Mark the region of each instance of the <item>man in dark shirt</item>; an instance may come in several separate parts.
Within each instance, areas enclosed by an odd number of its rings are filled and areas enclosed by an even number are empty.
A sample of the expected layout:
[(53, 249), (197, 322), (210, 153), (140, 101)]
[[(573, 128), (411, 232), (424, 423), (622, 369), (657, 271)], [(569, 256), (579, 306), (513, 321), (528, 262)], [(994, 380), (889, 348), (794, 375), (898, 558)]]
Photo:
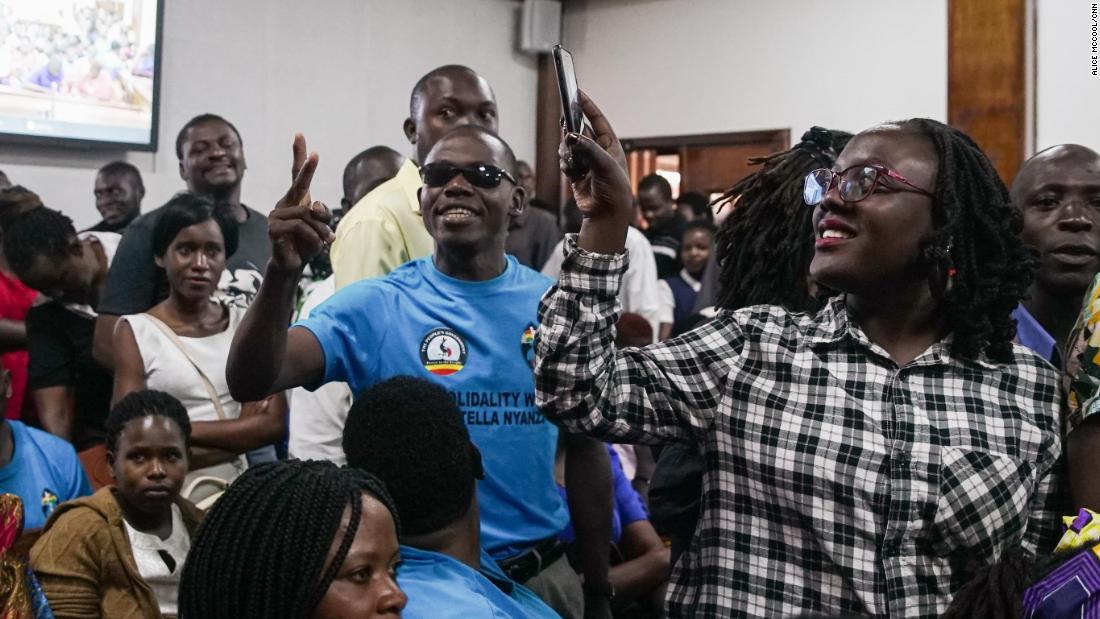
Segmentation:
[(103, 166), (98, 172), (95, 180), (94, 193), (97, 209), (103, 218), (101, 222), (88, 229), (89, 232), (116, 232), (121, 234), (140, 214), (142, 200), (145, 194), (145, 190), (140, 172), (132, 164), (122, 161), (114, 161)]
[(92, 341), (98, 300), (119, 241), (116, 232), (85, 232), (78, 235), (69, 218), (57, 211), (42, 207), (18, 215), (7, 229), (4, 240), (5, 257), (16, 275), (29, 287), (50, 298), (48, 302), (32, 307), (26, 317), (27, 347), (30, 356), (27, 385), (36, 405), (43, 430), (73, 443), (78, 451), (102, 443), (105, 437), (104, 424), (110, 406), (113, 376), (92, 359)]
[(523, 211), (510, 219), (505, 249), (507, 254), (514, 255), (520, 263), (536, 270), (541, 270), (553, 249), (562, 238), (562, 234), (553, 215), (542, 208), (532, 208), (535, 194), (535, 178), (528, 163), (518, 160), (516, 178), (520, 185), (525, 189), (527, 204)]
[(671, 186), (667, 180), (657, 174), (650, 174), (639, 181), (637, 197), (638, 204), (648, 225), (644, 233), (651, 244), (657, 264), (658, 278), (662, 279), (677, 274), (681, 267), (678, 256), (683, 228), (686, 222), (676, 208), (676, 204), (673, 199)]
[[(271, 254), (266, 216), (243, 205), (240, 200), (242, 181), (246, 165), (240, 133), (228, 120), (213, 114), (203, 114), (188, 121), (177, 135), (176, 146), (180, 175), (189, 191), (209, 198), (228, 211), (239, 224), (239, 243), (237, 251), (230, 257), (219, 288), (222, 293), (248, 301), (259, 286), (260, 274)], [(159, 209), (138, 217), (128, 228), (108, 277), (97, 319), (94, 352), (98, 361), (112, 368), (111, 338), (118, 316), (143, 312), (167, 297), (168, 290), (163, 271), (155, 266), (152, 244), (152, 232), (160, 213)]]

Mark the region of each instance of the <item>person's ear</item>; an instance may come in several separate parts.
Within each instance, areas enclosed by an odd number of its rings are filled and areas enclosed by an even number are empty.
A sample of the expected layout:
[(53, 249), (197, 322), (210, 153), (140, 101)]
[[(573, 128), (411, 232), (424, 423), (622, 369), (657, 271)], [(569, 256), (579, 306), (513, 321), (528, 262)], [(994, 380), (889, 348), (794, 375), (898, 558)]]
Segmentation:
[(353, 205), (346, 196), (342, 197), (340, 202), (342, 210), (346, 213)]
[(526, 191), (522, 186), (514, 185), (512, 189), (510, 206), (508, 211), (510, 216), (515, 217), (522, 214), (526, 206)]
[(184, 164), (182, 158), (178, 163), (178, 169), (179, 175), (182, 180), (186, 182), (188, 179), (184, 168)]
[(417, 136), (417, 126), (411, 117), (405, 119), (403, 126), (403, 130), (408, 141), (412, 144), (416, 144)]
[(76, 259), (83, 257), (84, 249), (83, 242), (77, 237), (73, 237), (69, 245), (68, 251), (71, 256)]
[(424, 193), (426, 188), (423, 184), (417, 189), (418, 213), (423, 215), (424, 209), (423, 210)]
[(165, 268), (164, 264), (164, 260), (163, 256), (154, 256), (154, 261), (157, 267), (163, 269)]
[(111, 476), (113, 480), (117, 480), (117, 477), (115, 471), (116, 454), (111, 450), (107, 450), (105, 454), (107, 464), (110, 471)]

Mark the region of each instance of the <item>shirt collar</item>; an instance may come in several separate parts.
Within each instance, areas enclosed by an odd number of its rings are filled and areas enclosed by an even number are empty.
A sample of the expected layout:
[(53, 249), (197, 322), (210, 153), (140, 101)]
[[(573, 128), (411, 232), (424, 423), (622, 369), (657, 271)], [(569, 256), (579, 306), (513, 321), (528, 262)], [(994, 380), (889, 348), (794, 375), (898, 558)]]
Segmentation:
[(702, 282), (691, 276), (689, 272), (685, 268), (680, 271), (679, 275), (684, 282), (689, 285), (694, 292), (698, 293), (702, 287)]
[(1017, 335), (1016, 339), (1018, 343), (1034, 351), (1057, 367), (1061, 364), (1056, 363), (1057, 347), (1055, 340), (1028, 311), (1023, 304), (1019, 304), (1012, 312), (1012, 316), (1017, 322)]
[[(871, 341), (859, 325), (849, 318), (843, 294), (830, 299), (817, 315), (814, 325), (806, 336), (810, 347), (821, 347), (836, 344), (846, 339), (866, 349), (870, 353), (890, 363), (894, 363), (885, 349)], [(933, 344), (908, 365), (912, 366), (949, 365), (957, 362), (949, 352), (954, 337), (950, 334)], [(977, 362), (986, 367), (997, 366), (982, 359)]]
[(398, 183), (406, 195), (406, 201), (412, 211), (419, 215), (420, 211), (419, 190), (423, 184), (419, 171), (419, 166), (412, 159), (406, 159), (394, 180)]

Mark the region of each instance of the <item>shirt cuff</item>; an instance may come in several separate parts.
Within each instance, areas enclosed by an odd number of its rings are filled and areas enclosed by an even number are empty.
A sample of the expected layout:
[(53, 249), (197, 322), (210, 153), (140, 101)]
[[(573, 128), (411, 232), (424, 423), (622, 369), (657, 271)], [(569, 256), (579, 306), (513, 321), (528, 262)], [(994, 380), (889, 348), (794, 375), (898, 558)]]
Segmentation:
[(605, 254), (589, 252), (577, 245), (577, 233), (566, 234), (563, 250), (565, 254), (561, 269), (558, 286), (566, 291), (584, 294), (592, 294), (614, 298), (618, 296), (622, 278), (628, 267), (629, 254), (627, 250), (619, 254)]

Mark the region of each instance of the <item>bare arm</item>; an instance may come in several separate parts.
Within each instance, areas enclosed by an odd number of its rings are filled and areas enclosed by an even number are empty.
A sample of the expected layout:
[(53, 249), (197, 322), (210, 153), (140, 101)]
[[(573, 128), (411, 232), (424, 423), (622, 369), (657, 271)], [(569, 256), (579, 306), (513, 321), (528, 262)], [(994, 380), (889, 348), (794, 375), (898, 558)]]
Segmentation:
[(71, 442), (73, 437), (73, 429), (75, 414), (75, 405), (72, 387), (63, 385), (34, 389), (32, 394), (42, 427), (46, 431), (67, 441)]
[(0, 352), (5, 352), (13, 350), (18, 350), (26, 347), (27, 339), (25, 323), (23, 321), (19, 321), (4, 319), (0, 319)]
[[(587, 585), (601, 586), (608, 581), (612, 503), (612, 481), (610, 460), (603, 444), (595, 440), (578, 435), (565, 435), (565, 484), (567, 497), (576, 535), (576, 545), (581, 569)], [(586, 616), (598, 616), (598, 613), (589, 613), (589, 607), (606, 606), (607, 598), (586, 599)]]
[(330, 215), (324, 205), (310, 200), (309, 188), (318, 160), (316, 153), (306, 156), (305, 139), (300, 134), (295, 136), (293, 148), (292, 185), (268, 217), (268, 231), (272, 244), (272, 257), (268, 263), (263, 283), (235, 335), (227, 362), (226, 374), (231, 394), (239, 401), (255, 401), (289, 388), (318, 382), (323, 378), (324, 366), (323, 352), (315, 337), (305, 329), (289, 329), (298, 282), (305, 265), (334, 237), (328, 223)]
[(93, 358), (101, 365), (109, 370), (114, 369), (113, 339), (114, 329), (119, 319), (118, 315), (100, 314), (96, 320), (93, 338)]
[(1066, 441), (1068, 476), (1073, 505), (1075, 508), (1086, 507), (1095, 511), (1100, 511), (1100, 481), (1094, 474), (1100, 466), (1100, 415), (1094, 415), (1085, 418), (1081, 424), (1070, 432)]
[(610, 569), (610, 579), (614, 586), (616, 595), (615, 601), (617, 606), (622, 602), (629, 602), (650, 594), (669, 578), (671, 566), (669, 549), (665, 546), (648, 520), (638, 520), (624, 527), (619, 547), (626, 561)]
[[(117, 322), (116, 316), (117, 327), (113, 328), (112, 343), (113, 356), (115, 364), (114, 371), (114, 384), (111, 403), (112, 407), (127, 394), (144, 389), (146, 385), (144, 362), (132, 329), (128, 321)], [(99, 326), (97, 320), (97, 336)]]
[(282, 440), (286, 433), (286, 398), (281, 392), (262, 401), (242, 403), (242, 414), (238, 419), (211, 421), (198, 421), (192, 423), (192, 440), (196, 446), (219, 449), (234, 454), (244, 453)]

